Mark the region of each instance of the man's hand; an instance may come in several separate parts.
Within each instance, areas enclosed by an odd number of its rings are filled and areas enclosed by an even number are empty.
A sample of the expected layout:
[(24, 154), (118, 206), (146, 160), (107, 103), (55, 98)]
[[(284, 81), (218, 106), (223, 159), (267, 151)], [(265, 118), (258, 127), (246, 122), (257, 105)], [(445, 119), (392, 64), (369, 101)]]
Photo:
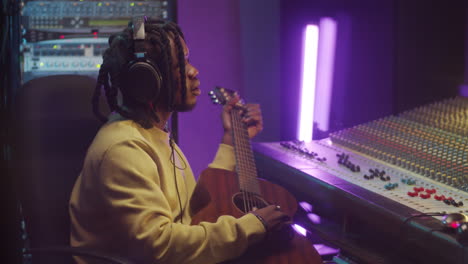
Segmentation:
[(246, 124), (249, 136), (250, 139), (254, 137), (263, 130), (263, 122), (261, 110), (259, 104), (244, 104), (244, 110), (233, 109), (235, 104), (240, 100), (239, 95), (235, 95), (223, 108), (222, 117), (224, 130), (223, 143), (227, 144), (232, 145), (232, 127), (230, 115), (232, 111), (238, 111), (242, 118), (242, 122)]
[(255, 210), (251, 212), (259, 218), (265, 226), (266, 232), (273, 232), (281, 230), (286, 226), (291, 224), (292, 222), (289, 216), (282, 211), (278, 206), (272, 205), (259, 209)]

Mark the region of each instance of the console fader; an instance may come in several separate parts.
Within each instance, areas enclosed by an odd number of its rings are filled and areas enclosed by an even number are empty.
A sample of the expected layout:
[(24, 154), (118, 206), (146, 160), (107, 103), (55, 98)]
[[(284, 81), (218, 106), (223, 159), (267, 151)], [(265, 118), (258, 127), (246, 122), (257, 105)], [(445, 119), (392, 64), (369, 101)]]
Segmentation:
[[(468, 254), (458, 240), (455, 231), (445, 230), (440, 220), (442, 214), (457, 213), (468, 214), (468, 98), (456, 97), (424, 106), (396, 115), (390, 116), (332, 133), (328, 138), (311, 142), (290, 141), (284, 142), (254, 143), (253, 147), (260, 176), (287, 187), (290, 191), (313, 203), (314, 207), (321, 209), (327, 218), (336, 223), (344, 222), (342, 217), (354, 219), (379, 238), (376, 242), (370, 234), (365, 235), (361, 230), (356, 233), (368, 245), (377, 246), (382, 240), (393, 241), (393, 247), (400, 248), (404, 258), (416, 261), (407, 263), (468, 263)], [(382, 254), (388, 251), (388, 247), (379, 249)], [(340, 215), (341, 220), (333, 219), (336, 214)], [(347, 245), (357, 245), (353, 241)], [(432, 216), (438, 212), (440, 216)], [(336, 228), (328, 231), (335, 232)]]

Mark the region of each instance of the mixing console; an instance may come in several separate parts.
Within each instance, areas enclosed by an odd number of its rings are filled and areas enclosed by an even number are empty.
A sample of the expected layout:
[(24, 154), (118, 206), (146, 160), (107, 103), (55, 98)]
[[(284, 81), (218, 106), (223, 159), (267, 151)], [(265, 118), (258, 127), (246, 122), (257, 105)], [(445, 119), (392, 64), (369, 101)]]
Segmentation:
[(293, 159), (300, 160), (300, 169), (316, 168), (411, 208), (423, 213), (442, 212), (448, 213), (457, 212), (468, 213), (468, 99), (459, 97), (409, 111), (397, 116), (391, 116), (330, 134), (330, 138), (308, 143), (300, 142), (259, 143), (258, 146), (277, 152), (281, 152)]
[(462, 136), (468, 136), (468, 99), (464, 97), (457, 97), (453, 99), (449, 99), (426, 106), (421, 107), (411, 111), (404, 112), (401, 117), (433, 127), (439, 128), (446, 131)]

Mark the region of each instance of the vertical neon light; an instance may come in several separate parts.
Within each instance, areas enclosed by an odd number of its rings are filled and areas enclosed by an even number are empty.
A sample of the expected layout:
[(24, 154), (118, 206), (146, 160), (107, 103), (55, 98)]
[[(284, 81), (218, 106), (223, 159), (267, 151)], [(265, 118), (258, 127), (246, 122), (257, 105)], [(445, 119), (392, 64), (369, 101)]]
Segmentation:
[(321, 19), (319, 25), (320, 32), (319, 32), (317, 76), (316, 85), (316, 98), (320, 98), (315, 103), (315, 112), (314, 120), (317, 124), (317, 127), (322, 131), (329, 131), (331, 96), (332, 98), (333, 78), (335, 48), (337, 25), (333, 19), (326, 17)]
[(313, 131), (313, 119), (314, 113), (315, 93), (316, 85), (317, 63), (319, 28), (315, 25), (308, 25), (305, 30), (304, 38), (303, 57), (302, 84), (300, 98), (300, 106), (298, 134), (298, 139), (308, 142), (312, 141)]

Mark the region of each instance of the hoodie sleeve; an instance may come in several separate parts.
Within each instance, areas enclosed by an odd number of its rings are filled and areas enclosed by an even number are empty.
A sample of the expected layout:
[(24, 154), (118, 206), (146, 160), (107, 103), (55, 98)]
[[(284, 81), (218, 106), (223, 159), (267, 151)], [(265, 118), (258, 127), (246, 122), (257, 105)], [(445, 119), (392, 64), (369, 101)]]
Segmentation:
[[(253, 214), (247, 214), (239, 218), (235, 218), (231, 216), (222, 216), (214, 223), (203, 222), (197, 225), (182, 224), (174, 222), (170, 204), (166, 196), (171, 194), (162, 191), (160, 184), (166, 179), (158, 166), (162, 166), (161, 161), (155, 161), (150, 148), (143, 142), (131, 141), (117, 144), (111, 147), (105, 154), (99, 166), (99, 191), (104, 208), (112, 217), (112, 225), (121, 232), (120, 238), (128, 245), (129, 254), (139, 257), (138, 261), (145, 263), (187, 263), (198, 264), (217, 263), (240, 256), (250, 244), (254, 243), (263, 238), (265, 231), (263, 226)], [(214, 161), (211, 166), (219, 168), (233, 169), (233, 151), (231, 146), (221, 145)]]
[(223, 169), (231, 171), (233, 171), (235, 167), (236, 162), (235, 159), (234, 147), (226, 144), (220, 144), (218, 150), (212, 163), (210, 163), (208, 167), (212, 168)]

